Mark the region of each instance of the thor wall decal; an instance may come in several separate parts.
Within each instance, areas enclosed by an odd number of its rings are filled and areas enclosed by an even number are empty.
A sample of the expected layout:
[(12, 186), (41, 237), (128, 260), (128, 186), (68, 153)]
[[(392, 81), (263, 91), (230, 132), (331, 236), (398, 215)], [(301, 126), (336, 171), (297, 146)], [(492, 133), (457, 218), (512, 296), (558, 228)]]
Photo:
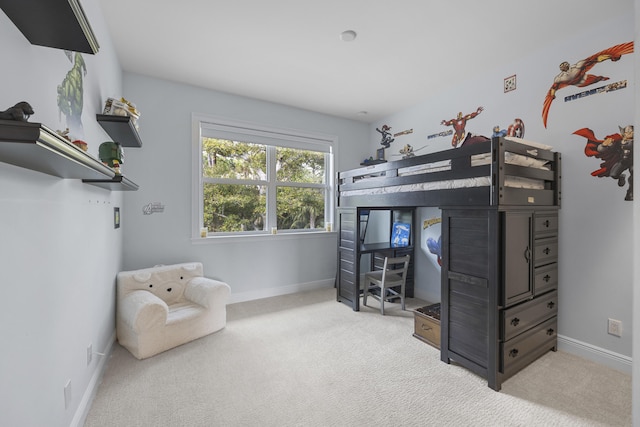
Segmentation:
[(598, 139), (590, 128), (583, 128), (572, 132), (587, 139), (585, 151), (586, 156), (601, 159), (600, 168), (590, 174), (595, 177), (609, 177), (617, 181), (618, 187), (623, 187), (628, 184), (625, 200), (629, 201), (633, 201), (633, 138), (634, 128), (631, 124), (624, 127), (619, 127), (619, 133), (615, 133), (607, 136), (603, 139)]
[(627, 42), (606, 49), (577, 62), (572, 65), (565, 61), (559, 65), (561, 72), (555, 77), (553, 82), (545, 97), (542, 112), (542, 116), (544, 127), (547, 128), (547, 121), (550, 108), (553, 101), (556, 97), (556, 92), (561, 89), (569, 86), (584, 87), (589, 86), (598, 82), (608, 80), (609, 77), (598, 75), (588, 74), (587, 72), (597, 64), (607, 60), (618, 61), (622, 56), (633, 52), (634, 48), (633, 42)]

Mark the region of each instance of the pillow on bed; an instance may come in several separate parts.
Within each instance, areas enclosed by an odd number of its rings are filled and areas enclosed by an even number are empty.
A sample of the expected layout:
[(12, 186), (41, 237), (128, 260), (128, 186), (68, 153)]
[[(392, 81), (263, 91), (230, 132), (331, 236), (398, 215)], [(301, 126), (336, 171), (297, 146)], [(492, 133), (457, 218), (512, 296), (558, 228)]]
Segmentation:
[(426, 164), (421, 164), (407, 167), (403, 168), (398, 168), (398, 175), (401, 176), (412, 175), (424, 173), (428, 173), (440, 171), (445, 170), (450, 170), (450, 160), (444, 160), (440, 161)]
[(553, 147), (548, 145), (532, 141), (526, 140), (525, 140), (521, 138), (506, 136), (504, 139), (530, 146), (541, 149), (550, 150), (554, 149), (553, 148)]
[(505, 163), (528, 167), (541, 169), (545, 169), (549, 170), (546, 160), (542, 160), (514, 153), (506, 152), (505, 155)]
[[(505, 152), (505, 163), (515, 165), (548, 170), (547, 161), (509, 152)], [(491, 153), (483, 153), (471, 156), (471, 165), (476, 166), (485, 165), (491, 163)]]

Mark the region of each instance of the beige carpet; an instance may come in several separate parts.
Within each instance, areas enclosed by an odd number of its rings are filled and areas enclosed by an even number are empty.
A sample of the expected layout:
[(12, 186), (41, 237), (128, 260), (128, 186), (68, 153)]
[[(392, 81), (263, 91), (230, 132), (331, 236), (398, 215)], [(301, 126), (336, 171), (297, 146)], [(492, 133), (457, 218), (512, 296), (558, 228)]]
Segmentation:
[[(413, 337), (413, 315), (411, 311), (402, 312), (395, 303), (385, 308), (387, 315), (381, 317), (375, 299), (358, 313), (335, 301), (335, 289), (315, 291), (236, 304), (228, 306), (228, 323), (224, 330), (143, 361), (137, 360), (116, 343), (86, 422), (86, 427), (181, 426), (631, 426), (631, 377), (564, 352), (549, 353), (504, 383), (501, 393), (489, 389), (485, 380), (461, 367), (440, 362), (438, 350)], [(411, 301), (408, 308), (423, 305), (421, 301)]]

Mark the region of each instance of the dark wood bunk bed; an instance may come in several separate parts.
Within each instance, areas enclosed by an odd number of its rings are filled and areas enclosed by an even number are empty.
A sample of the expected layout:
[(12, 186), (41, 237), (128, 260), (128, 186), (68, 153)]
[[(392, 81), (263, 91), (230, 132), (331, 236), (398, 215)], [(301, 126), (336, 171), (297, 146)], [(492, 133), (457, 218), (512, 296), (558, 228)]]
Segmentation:
[[(337, 300), (359, 310), (360, 282), (360, 256), (372, 250), (363, 244), (361, 219), (372, 209), (403, 210), (414, 212), (417, 207), (439, 207), (442, 211), (441, 328), (441, 361), (458, 363), (487, 379), (489, 387), (498, 391), (505, 380), (548, 351), (557, 348), (557, 291), (558, 211), (561, 199), (561, 155), (547, 147), (512, 138), (494, 138), (488, 141), (425, 155), (355, 169), (338, 173), (337, 212), (338, 242)], [(413, 214), (412, 235), (416, 234), (416, 222)], [(407, 251), (413, 253), (413, 237)], [(407, 287), (407, 296), (412, 296), (413, 288)]]

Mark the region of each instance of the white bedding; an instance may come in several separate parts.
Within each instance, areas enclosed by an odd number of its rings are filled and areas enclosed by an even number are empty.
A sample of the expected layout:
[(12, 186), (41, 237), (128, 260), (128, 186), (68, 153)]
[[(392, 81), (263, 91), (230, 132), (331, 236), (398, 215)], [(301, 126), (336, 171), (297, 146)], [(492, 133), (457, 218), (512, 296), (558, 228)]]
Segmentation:
[[(455, 180), (439, 181), (384, 187), (373, 188), (367, 189), (342, 191), (341, 196), (376, 195), (403, 192), (439, 190), (489, 186), (492, 183), (490, 177), (477, 177), (475, 178), (468, 178)], [(539, 189), (544, 189), (544, 184), (542, 181), (512, 176), (505, 176), (505, 186), (512, 188)]]
[[(450, 170), (450, 160), (444, 160), (444, 161), (412, 166), (398, 169), (398, 176), (404, 176)], [(505, 154), (505, 163), (515, 165), (534, 168), (538, 168), (548, 170), (547, 161), (513, 153), (507, 152)], [(471, 166), (477, 166), (486, 165), (491, 163), (491, 153), (483, 153), (481, 154), (471, 156)]]
[[(341, 195), (346, 196), (369, 195), (375, 195), (402, 192), (422, 191), (490, 186), (491, 182), (490, 176), (482, 177), (401, 185), (357, 190), (342, 191)], [(451, 160), (445, 160), (428, 164), (412, 166), (398, 169), (398, 176), (405, 176), (451, 170)], [(522, 166), (549, 170), (546, 161), (537, 159), (522, 155), (505, 152), (505, 163)], [(505, 175), (505, 187), (531, 189), (544, 189), (544, 181)], [(491, 153), (482, 153), (471, 157), (471, 166), (477, 166), (491, 164)], [(538, 148), (551, 150), (552, 147), (530, 141), (510, 137), (505, 139), (531, 146), (533, 151)]]

